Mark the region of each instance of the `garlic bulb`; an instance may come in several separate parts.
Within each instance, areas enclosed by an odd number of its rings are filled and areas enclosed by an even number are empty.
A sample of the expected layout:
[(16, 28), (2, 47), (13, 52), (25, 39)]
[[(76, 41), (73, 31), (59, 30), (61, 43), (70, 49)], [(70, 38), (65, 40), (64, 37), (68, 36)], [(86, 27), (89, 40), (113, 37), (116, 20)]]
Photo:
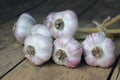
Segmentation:
[(55, 38), (56, 38), (60, 37), (64, 35), (65, 37), (65, 35), (69, 35), (73, 36), (78, 29), (79, 25), (77, 15), (71, 10), (65, 10), (67, 11), (57, 12), (56, 13), (54, 12), (50, 13), (47, 17), (45, 23), (48, 27), (48, 28), (50, 31), (51, 35)]
[(31, 34), (40, 34), (46, 37), (47, 37), (52, 41), (53, 41), (52, 37), (49, 31), (47, 26), (42, 24), (36, 24), (31, 30)]
[(13, 31), (16, 38), (20, 43), (23, 43), (25, 38), (29, 35), (30, 35), (31, 32), (30, 32), (32, 28), (36, 23), (36, 22), (32, 16), (27, 13), (23, 13), (22, 16), (21, 14), (17, 21), (13, 27)]
[(105, 37), (103, 34), (99, 33), (93, 33), (89, 35), (88, 35), (85, 40), (82, 44), (82, 45), (84, 52), (85, 60), (88, 65), (92, 66), (107, 67), (111, 66), (115, 60), (115, 53), (114, 55), (115, 46), (114, 42), (110, 39)]
[(34, 35), (31, 35), (27, 37), (26, 38), (24, 42), (24, 46), (23, 51), (25, 56), (32, 64), (36, 65), (40, 65), (44, 63), (50, 59), (52, 52), (52, 42), (48, 39), (50, 38), (40, 35), (36, 35), (38, 34)]
[(65, 36), (57, 38), (54, 42), (54, 51), (52, 57), (54, 62), (60, 65), (65, 65), (65, 66), (73, 68), (78, 66), (81, 60), (82, 50), (82, 48), (79, 42), (74, 39), (73, 37), (69, 36)]

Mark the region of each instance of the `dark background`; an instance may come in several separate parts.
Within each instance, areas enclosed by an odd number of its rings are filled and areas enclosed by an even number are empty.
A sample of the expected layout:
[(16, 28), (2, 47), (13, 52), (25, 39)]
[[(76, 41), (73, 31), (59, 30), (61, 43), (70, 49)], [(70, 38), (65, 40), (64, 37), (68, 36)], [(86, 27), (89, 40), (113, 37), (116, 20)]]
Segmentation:
[(16, 16), (22, 13), (23, 12), (24, 12), (34, 7), (39, 5), (40, 4), (44, 3), (44, 2), (48, 0), (0, 0), (0, 24), (2, 24), (7, 21)]
[[(104, 18), (109, 15), (110, 16), (114, 16), (119, 14), (120, 12), (120, 0), (79, 0), (78, 4), (80, 2), (82, 3), (79, 6), (80, 9), (78, 10), (82, 12), (82, 13), (86, 13), (88, 15), (85, 16), (90, 18), (88, 19), (93, 19), (94, 15), (101, 14), (99, 15), (98, 15), (97, 19), (99, 19), (99, 17), (102, 18)], [(50, 0), (0, 0), (0, 24), (2, 24), (14, 18), (15, 17), (20, 15), (21, 13), (26, 12), (35, 8), (38, 6), (43, 5), (48, 1)], [(74, 10), (77, 14), (77, 8), (76, 8)], [(95, 5), (93, 6), (90, 8), (88, 8), (92, 5)], [(55, 0), (58, 2), (61, 0)], [(73, 4), (77, 4), (78, 3), (73, 3)], [(88, 14), (87, 13), (88, 11), (90, 13)], [(68, 5), (64, 5), (62, 6), (66, 6)], [(82, 14), (80, 14), (77, 16), (81, 15)], [(83, 21), (82, 17), (82, 15), (81, 18)], [(53, 0), (51, 0), (52, 3)], [(72, 3), (71, 5), (72, 7)], [(90, 10), (87, 10), (88, 9)], [(84, 12), (85, 11), (87, 12)], [(105, 15), (102, 15), (103, 14)]]

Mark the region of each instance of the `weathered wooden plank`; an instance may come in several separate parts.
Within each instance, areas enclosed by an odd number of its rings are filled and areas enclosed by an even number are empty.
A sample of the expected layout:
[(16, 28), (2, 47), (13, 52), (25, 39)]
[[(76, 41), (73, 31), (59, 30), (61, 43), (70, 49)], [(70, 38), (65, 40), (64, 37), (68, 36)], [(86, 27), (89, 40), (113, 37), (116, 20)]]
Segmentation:
[(24, 58), (22, 52), (22, 45), (21, 45), (17, 42), (16, 41), (14, 37), (13, 36), (12, 32), (11, 27), (13, 24), (11, 24), (15, 21), (10, 21), (12, 22), (9, 22), (6, 24), (1, 25), (0, 32), (0, 38), (1, 36), (0, 41), (1, 41), (0, 46), (0, 77), (4, 74), (15, 65), (18, 63), (20, 63), (18, 62)]
[[(0, 77), (2, 77), (17, 64), (23, 60), (24, 58), (24, 56), (22, 54), (22, 45), (19, 44), (15, 39), (13, 34), (12, 33), (12, 27), (17, 18), (14, 18), (14, 19), (6, 23), (7, 24), (0, 25), (0, 33), (1, 31), (0, 38), (1, 36), (0, 41), (3, 43), (0, 43), (1, 44), (0, 47), (0, 55), (1, 53), (0, 60)], [(48, 14), (49, 13), (52, 11), (56, 11), (55, 10), (60, 8), (58, 6), (62, 5), (63, 7), (63, 3), (67, 6), (64, 9), (64, 10), (69, 8), (69, 9), (73, 7), (70, 7), (70, 3), (69, 6), (67, 2), (70, 1), (77, 2), (73, 0), (63, 1), (65, 0), (51, 0), (53, 1), (49, 1), (45, 3), (46, 4), (40, 6), (35, 9), (34, 9), (31, 11), (28, 12), (35, 17), (38, 22), (38, 23), (42, 23), (42, 22)], [(84, 9), (88, 6), (90, 5), (87, 5)], [(93, 1), (95, 0), (91, 0)], [(54, 5), (53, 3), (54, 1)], [(7, 66), (8, 65), (10, 66)]]
[(120, 38), (118, 36), (118, 39), (116, 41), (116, 52), (118, 55), (118, 61), (112, 73), (111, 80), (120, 80), (120, 40), (119, 42)]
[(85, 65), (82, 62), (81, 64), (78, 68), (74, 69), (72, 69), (62, 66), (57, 65), (52, 62), (51, 61), (46, 63), (42, 66), (38, 67), (40, 66), (37, 67), (32, 65), (26, 60), (21, 64), (17, 66), (19, 67), (16, 67), (13, 71), (9, 72), (11, 73), (2, 78), (2, 80), (20, 80), (18, 79), (27, 80), (82, 80), (80, 79), (85, 80), (105, 80), (104, 76), (105, 77), (106, 77), (109, 69), (110, 68), (106, 69), (94, 67), (89, 67)]
[(120, 80), (120, 58), (119, 56), (119, 60), (116, 67), (115, 68), (112, 74), (111, 80)]

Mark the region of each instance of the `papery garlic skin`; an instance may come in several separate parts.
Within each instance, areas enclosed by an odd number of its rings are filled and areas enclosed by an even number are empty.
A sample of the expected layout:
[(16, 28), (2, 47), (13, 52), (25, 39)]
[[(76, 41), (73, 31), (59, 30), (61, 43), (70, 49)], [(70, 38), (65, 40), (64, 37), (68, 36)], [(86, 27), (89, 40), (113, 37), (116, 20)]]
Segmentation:
[(57, 38), (54, 42), (54, 51), (52, 57), (53, 61), (57, 64), (62, 65), (73, 68), (78, 66), (80, 64), (82, 52), (82, 48), (79, 42), (74, 39), (73, 37), (69, 36), (62, 36), (64, 37)]
[(30, 15), (27, 13), (23, 13), (23, 15), (22, 13), (13, 27), (13, 31), (16, 38), (20, 43), (24, 43), (24, 39), (29, 35), (31, 34), (31, 30), (32, 28), (36, 23), (35, 19)]
[(49, 39), (50, 38), (40, 35), (36, 35), (38, 34), (34, 35), (31, 35), (26, 38), (24, 42), (24, 46), (23, 51), (26, 58), (34, 65), (41, 65), (50, 59), (51, 57), (53, 44), (52, 43)]
[(33, 27), (31, 30), (31, 33), (32, 35), (37, 34), (39, 34), (49, 38), (52, 42), (53, 41), (52, 37), (49, 31), (47, 26), (43, 24), (37, 24), (34, 26)]
[(86, 63), (91, 66), (108, 67), (112, 65), (114, 63), (115, 59), (115, 53), (114, 55), (115, 46), (114, 42), (109, 38), (106, 38), (103, 34), (99, 33), (93, 33), (89, 35), (88, 35), (85, 40), (84, 40), (82, 44), (83, 50), (84, 54), (83, 52), (85, 59)]
[(79, 27), (78, 19), (76, 14), (74, 14), (76, 13), (71, 10), (67, 10), (65, 11), (57, 12), (53, 12), (48, 15), (46, 19), (45, 23), (48, 27), (48, 28), (50, 31), (51, 35), (55, 38), (61, 37), (64, 36), (69, 35), (73, 36), (75, 34)]

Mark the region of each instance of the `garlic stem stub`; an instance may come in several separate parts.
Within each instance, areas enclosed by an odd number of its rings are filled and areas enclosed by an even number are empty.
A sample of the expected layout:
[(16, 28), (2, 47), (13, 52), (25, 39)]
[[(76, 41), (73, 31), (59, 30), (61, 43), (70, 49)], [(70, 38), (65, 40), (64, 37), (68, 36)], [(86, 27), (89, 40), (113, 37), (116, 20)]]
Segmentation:
[(113, 41), (109, 38), (105, 37), (106, 36), (101, 33), (93, 33), (89, 35), (88, 35), (85, 40), (84, 40), (82, 44), (84, 57), (87, 64), (91, 66), (107, 67), (111, 66), (114, 62), (115, 60), (115, 55), (114, 53), (115, 49), (115, 45)]
[(53, 12), (48, 15), (45, 21), (45, 23), (50, 31), (51, 35), (55, 38), (56, 38), (68, 35), (73, 36), (77, 31), (79, 27), (78, 18), (74, 11), (70, 10), (64, 10), (66, 11), (57, 12)]
[(82, 47), (78, 41), (76, 40), (71, 36), (65, 36), (57, 38), (54, 42), (54, 51), (52, 57), (53, 61), (57, 64), (62, 65), (73, 68), (78, 66), (80, 64), (82, 52)]
[(53, 39), (49, 31), (47, 26), (43, 24), (37, 24), (34, 26), (33, 27), (31, 30), (31, 33), (32, 35), (37, 34), (44, 35), (42, 36), (48, 37), (53, 43)]
[(52, 54), (52, 49), (53, 45), (51, 41), (50, 41), (48, 37), (43, 36), (39, 34), (40, 35), (36, 34), (35, 35), (31, 35), (29, 36), (25, 39), (24, 44), (23, 52), (26, 58), (34, 65), (41, 65), (50, 59)]
[(23, 13), (23, 15), (22, 13), (15, 24), (14, 23), (13, 30), (14, 34), (16, 38), (19, 42), (23, 44), (24, 43), (24, 39), (29, 35), (31, 34), (31, 30), (32, 28), (36, 23), (35, 19), (30, 15), (27, 13)]

